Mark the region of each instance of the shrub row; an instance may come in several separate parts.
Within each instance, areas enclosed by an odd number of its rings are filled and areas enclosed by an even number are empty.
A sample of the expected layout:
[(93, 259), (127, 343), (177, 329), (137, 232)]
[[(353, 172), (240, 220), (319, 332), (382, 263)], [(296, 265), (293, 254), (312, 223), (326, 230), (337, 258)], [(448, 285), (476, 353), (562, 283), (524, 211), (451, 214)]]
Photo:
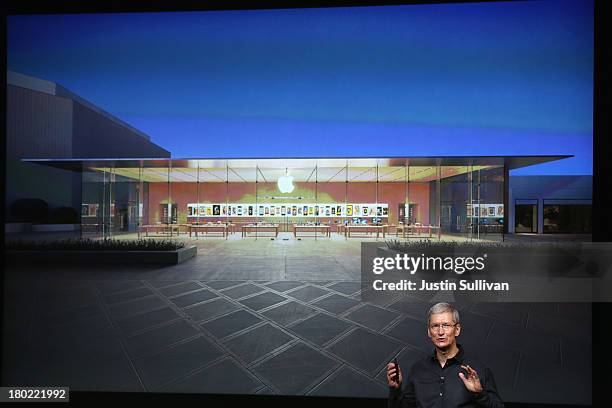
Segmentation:
[(5, 243), (6, 250), (103, 250), (126, 251), (174, 251), (182, 248), (186, 245), (180, 241), (147, 239), (131, 240), (103, 239), (105, 240), (81, 239), (66, 239), (68, 240), (48, 241), (27, 241), (19, 240), (9, 241)]

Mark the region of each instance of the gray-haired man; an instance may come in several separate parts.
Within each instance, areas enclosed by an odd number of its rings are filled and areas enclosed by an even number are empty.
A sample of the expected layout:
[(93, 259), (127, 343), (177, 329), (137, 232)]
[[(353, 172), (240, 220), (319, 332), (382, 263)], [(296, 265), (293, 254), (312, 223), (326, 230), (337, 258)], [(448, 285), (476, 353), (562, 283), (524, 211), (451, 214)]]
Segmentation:
[(486, 407), (497, 408), (505, 407), (498, 394), (492, 373), (486, 366), (469, 356), (457, 342), (461, 329), (458, 311), (448, 303), (438, 303), (431, 307), (428, 313), (428, 335), (435, 347), (433, 355), (416, 362), (408, 371), (405, 379), (400, 368), (396, 368), (394, 363), (387, 364), (387, 377), (390, 390), (388, 404), (389, 408), (408, 407)]

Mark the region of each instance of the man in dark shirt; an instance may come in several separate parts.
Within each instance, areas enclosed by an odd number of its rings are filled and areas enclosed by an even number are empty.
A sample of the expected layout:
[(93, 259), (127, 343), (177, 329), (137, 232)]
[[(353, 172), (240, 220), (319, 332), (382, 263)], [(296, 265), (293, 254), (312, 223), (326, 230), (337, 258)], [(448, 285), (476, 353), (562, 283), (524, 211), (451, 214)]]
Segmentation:
[(505, 407), (498, 394), (492, 373), (486, 366), (469, 356), (457, 342), (461, 330), (458, 311), (448, 303), (438, 303), (430, 308), (428, 315), (428, 335), (435, 347), (434, 354), (416, 362), (408, 371), (403, 389), (404, 378), (400, 367), (396, 368), (394, 363), (387, 364), (387, 377), (390, 390), (388, 408), (427, 407), (478, 407), (501, 408)]

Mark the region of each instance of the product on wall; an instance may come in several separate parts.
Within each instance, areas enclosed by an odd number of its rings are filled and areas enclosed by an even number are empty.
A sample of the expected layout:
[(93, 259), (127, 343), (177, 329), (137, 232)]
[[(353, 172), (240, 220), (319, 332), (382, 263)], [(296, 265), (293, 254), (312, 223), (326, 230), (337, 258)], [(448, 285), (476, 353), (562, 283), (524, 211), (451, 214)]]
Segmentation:
[(493, 204), (467, 204), (466, 209), (466, 216), (476, 218), (476, 217), (499, 218), (503, 218), (504, 212), (504, 208), (503, 204), (495, 203)]
[[(373, 203), (321, 205), (310, 203), (296, 205), (288, 203), (280, 204), (262, 203), (256, 206), (252, 205), (235, 204), (231, 203), (227, 204), (200, 204), (188, 203), (186, 212), (188, 218), (195, 217), (218, 217), (222, 215), (245, 217), (265, 216), (274, 217), (323, 217), (336, 218), (348, 216), (353, 216), (371, 218), (387, 217), (389, 213), (388, 208), (388, 204), (383, 203), (371, 204)], [(88, 212), (94, 213), (96, 206), (90, 204), (87, 208)], [(489, 214), (489, 205), (482, 210)], [(495, 212), (500, 211), (496, 206)], [(85, 211), (85, 205), (82, 210)]]

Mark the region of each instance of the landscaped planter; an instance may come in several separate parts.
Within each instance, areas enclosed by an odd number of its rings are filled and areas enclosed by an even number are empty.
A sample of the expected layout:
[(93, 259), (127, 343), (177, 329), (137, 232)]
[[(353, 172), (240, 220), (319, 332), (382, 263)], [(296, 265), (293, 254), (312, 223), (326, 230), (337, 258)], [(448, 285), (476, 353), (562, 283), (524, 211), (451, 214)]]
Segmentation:
[(32, 224), (30, 223), (5, 223), (5, 233), (15, 233), (30, 232), (32, 228)]
[(32, 231), (37, 232), (54, 232), (73, 231), (77, 231), (81, 229), (81, 224), (33, 224), (32, 227)]
[(4, 251), (8, 261), (14, 263), (62, 263), (66, 264), (79, 263), (87, 263), (93, 265), (102, 263), (115, 264), (155, 264), (172, 265), (181, 263), (197, 255), (197, 246), (192, 246), (171, 251), (132, 251), (110, 250), (10, 250)]

